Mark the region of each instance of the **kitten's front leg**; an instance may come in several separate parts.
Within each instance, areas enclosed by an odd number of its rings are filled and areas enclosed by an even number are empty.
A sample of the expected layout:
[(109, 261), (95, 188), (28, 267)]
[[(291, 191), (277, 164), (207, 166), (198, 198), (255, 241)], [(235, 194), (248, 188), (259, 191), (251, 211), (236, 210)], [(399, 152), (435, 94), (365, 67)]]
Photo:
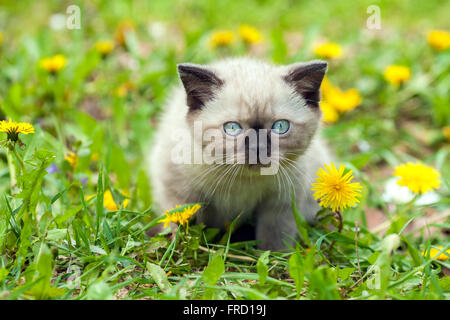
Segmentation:
[(293, 243), (291, 238), (295, 239), (297, 228), (292, 211), (291, 204), (286, 201), (283, 203), (271, 202), (265, 203), (258, 209), (256, 219), (256, 239), (261, 241), (258, 245), (258, 249), (275, 251), (285, 249), (287, 248), (286, 243), (292, 245)]
[[(261, 249), (266, 250), (278, 250), (287, 248), (287, 244), (293, 245), (291, 238), (295, 239), (298, 231), (293, 212), (291, 202), (288, 198), (283, 201), (275, 200), (264, 202), (257, 212), (256, 224), (256, 239), (263, 241), (257, 246)], [(302, 196), (296, 196), (296, 204), (298, 209), (308, 223), (313, 225), (316, 221), (316, 213), (319, 211), (320, 207), (313, 197), (311, 193), (307, 194), (296, 192)]]

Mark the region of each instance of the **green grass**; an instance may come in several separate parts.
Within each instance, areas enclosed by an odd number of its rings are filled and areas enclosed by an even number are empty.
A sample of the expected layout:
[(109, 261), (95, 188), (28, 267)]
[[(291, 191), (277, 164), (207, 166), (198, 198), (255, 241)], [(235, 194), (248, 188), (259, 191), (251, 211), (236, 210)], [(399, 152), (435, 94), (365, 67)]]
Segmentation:
[[(422, 255), (428, 248), (442, 246), (448, 249), (450, 187), (449, 144), (441, 128), (450, 125), (448, 98), (450, 59), (449, 51), (437, 52), (425, 42), (428, 29), (450, 29), (446, 14), (450, 4), (439, 1), (380, 1), (382, 30), (366, 30), (366, 8), (374, 2), (322, 1), (299, 2), (266, 0), (238, 1), (161, 1), (142, 2), (122, 1), (81, 1), (81, 30), (52, 30), (48, 23), (51, 14), (67, 12), (59, 1), (5, 1), (0, 7), (0, 29), (3, 39), (0, 49), (0, 118), (33, 123), (37, 133), (20, 136), (25, 146), (17, 149), (26, 164), (24, 173), (15, 155), (0, 148), (0, 299), (313, 299), (446, 299), (450, 297), (449, 263)], [(219, 235), (217, 230), (191, 225), (188, 231), (180, 229), (174, 238), (166, 233), (150, 239), (144, 232), (157, 223), (145, 163), (157, 118), (173, 85), (177, 84), (176, 63), (187, 61), (202, 63), (226, 56), (249, 54), (283, 64), (315, 58), (311, 47), (319, 38), (340, 43), (346, 52), (341, 59), (330, 61), (329, 76), (332, 83), (344, 89), (356, 87), (363, 97), (362, 105), (342, 115), (338, 122), (324, 127), (323, 134), (337, 156), (354, 174), (364, 187), (361, 204), (345, 211), (343, 232), (337, 233), (335, 219), (326, 216), (314, 229), (298, 219), (299, 236), (294, 247), (285, 252), (262, 252), (254, 248), (254, 241), (235, 243), (229, 241), (229, 234)], [(381, 195), (397, 164), (418, 160), (433, 166), (442, 174), (439, 201), (426, 205), (386, 202)], [(237, 30), (241, 23), (253, 24), (264, 36), (264, 43), (248, 50), (239, 40), (223, 50), (208, 49), (209, 34), (218, 29)], [(97, 40), (113, 39), (118, 23), (124, 19), (133, 19), (137, 33), (127, 38), (126, 48), (118, 47), (104, 60), (92, 49)], [(383, 81), (383, 69), (390, 64), (404, 64), (412, 70), (412, 78), (399, 89)], [(58, 54), (67, 56), (67, 66), (54, 77), (38, 67), (40, 58)], [(129, 204), (112, 211), (105, 208), (104, 194), (109, 189), (118, 204), (125, 203), (121, 190), (129, 196)], [(376, 213), (387, 219), (383, 228), (374, 228), (371, 219)], [(70, 152), (78, 154), (78, 163), (74, 168), (63, 157)], [(117, 94), (117, 89), (126, 82), (134, 84), (124, 96)], [(148, 31), (162, 28), (162, 37)], [(57, 171), (50, 173), (46, 170), (52, 163)]]

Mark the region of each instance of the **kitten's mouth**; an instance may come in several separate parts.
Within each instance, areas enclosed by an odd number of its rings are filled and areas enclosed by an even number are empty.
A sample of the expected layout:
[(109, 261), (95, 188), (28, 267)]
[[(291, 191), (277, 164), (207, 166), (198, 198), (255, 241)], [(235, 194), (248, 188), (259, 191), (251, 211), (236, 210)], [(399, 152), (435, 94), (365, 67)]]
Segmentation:
[(258, 163), (256, 164), (245, 164), (245, 167), (249, 169), (250, 170), (258, 170), (265, 167), (270, 167), (270, 163), (268, 164), (264, 164)]
[[(267, 164), (258, 163), (254, 164), (244, 164), (243, 167), (243, 175), (252, 176), (258, 176), (267, 175), (267, 173), (263, 175), (263, 172), (270, 172), (271, 167), (273, 170), (273, 164), (269, 163)], [(277, 174), (276, 173), (277, 169), (274, 173), (269, 173), (269, 175)]]

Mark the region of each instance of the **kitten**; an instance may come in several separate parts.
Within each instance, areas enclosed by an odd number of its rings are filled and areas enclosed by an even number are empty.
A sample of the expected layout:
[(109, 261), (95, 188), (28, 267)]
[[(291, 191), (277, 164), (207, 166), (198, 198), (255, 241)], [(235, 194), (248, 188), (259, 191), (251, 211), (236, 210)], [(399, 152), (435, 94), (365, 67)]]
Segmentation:
[(323, 61), (314, 61), (283, 66), (277, 66), (248, 58), (234, 58), (216, 62), (208, 66), (187, 63), (178, 65), (178, 72), (183, 86), (176, 88), (164, 111), (154, 138), (154, 143), (149, 159), (154, 203), (161, 212), (181, 204), (201, 202), (207, 203), (196, 215), (197, 223), (203, 222), (206, 226), (223, 228), (240, 214), (242, 220), (253, 216), (256, 224), (256, 240), (260, 240), (258, 247), (265, 250), (281, 250), (295, 237), (297, 230), (292, 211), (291, 194), (293, 189), (297, 206), (308, 222), (313, 223), (319, 207), (312, 195), (311, 186), (318, 168), (330, 162), (330, 156), (319, 136), (321, 113), (318, 103), (320, 98), (319, 89), (327, 68), (327, 63)]

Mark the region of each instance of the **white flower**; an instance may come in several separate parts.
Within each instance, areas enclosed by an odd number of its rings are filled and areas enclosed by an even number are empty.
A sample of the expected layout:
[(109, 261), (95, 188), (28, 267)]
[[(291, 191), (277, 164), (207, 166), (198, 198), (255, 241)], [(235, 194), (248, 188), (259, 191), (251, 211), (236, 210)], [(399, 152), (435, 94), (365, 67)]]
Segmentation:
[(165, 38), (167, 34), (167, 28), (166, 24), (162, 22), (157, 21), (152, 23), (148, 26), (148, 31), (151, 37), (156, 40), (160, 40)]
[[(382, 199), (384, 202), (397, 203), (397, 204), (406, 203), (410, 201), (414, 198), (414, 193), (410, 191), (408, 187), (398, 185), (396, 181), (400, 178), (395, 177), (387, 180), (385, 184), (384, 192), (382, 195)], [(438, 202), (440, 199), (439, 195), (433, 191), (429, 191), (418, 198), (415, 203), (417, 205), (427, 205)]]
[(66, 16), (63, 14), (54, 14), (50, 17), (49, 21), (49, 25), (51, 29), (56, 30), (61, 30), (65, 28), (66, 26)]

